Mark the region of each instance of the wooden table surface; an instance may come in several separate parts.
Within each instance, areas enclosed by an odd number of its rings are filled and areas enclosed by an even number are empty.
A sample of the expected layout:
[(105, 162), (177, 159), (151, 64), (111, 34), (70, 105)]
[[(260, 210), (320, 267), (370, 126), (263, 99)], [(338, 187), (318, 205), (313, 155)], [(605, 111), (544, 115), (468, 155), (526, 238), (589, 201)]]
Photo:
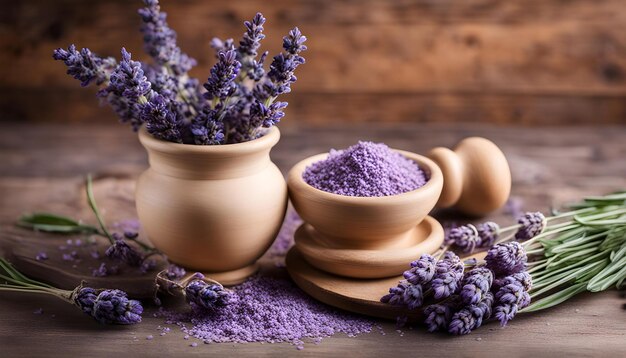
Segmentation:
[[(376, 332), (353, 338), (339, 335), (323, 340), (320, 345), (307, 344), (302, 352), (287, 344), (201, 344), (192, 348), (175, 327), (167, 336), (160, 337), (156, 328), (164, 322), (151, 316), (155, 309), (149, 308), (141, 325), (127, 327), (99, 325), (68, 305), (54, 298), (8, 293), (0, 293), (0, 356), (109, 356), (119, 354), (140, 356), (171, 354), (225, 354), (264, 356), (303, 355), (396, 356), (576, 356), (626, 356), (626, 311), (622, 306), (626, 302), (615, 290), (602, 293), (581, 295), (553, 309), (538, 313), (520, 315), (503, 330), (493, 321), (468, 336), (453, 337), (442, 334), (428, 334), (422, 329), (408, 330), (402, 335), (396, 332), (394, 323), (382, 323), (386, 336)], [(295, 162), (309, 155), (352, 144), (359, 139), (383, 141), (393, 147), (423, 153), (437, 145), (452, 146), (461, 138), (471, 135), (480, 135), (495, 140), (509, 158), (514, 178), (513, 195), (525, 210), (548, 210), (550, 206), (577, 199), (584, 195), (601, 194), (626, 187), (626, 126), (521, 128), (502, 127), (417, 125), (375, 126), (374, 125), (312, 128), (289, 125), (283, 128), (281, 141), (272, 152), (273, 159), (285, 173)], [(133, 134), (115, 123), (94, 125), (32, 124), (1, 123), (0, 132), (0, 240), (7, 240), (3, 233), (22, 212), (45, 210), (69, 214), (77, 212), (73, 199), (84, 175), (90, 172), (101, 178), (132, 181), (147, 165), (146, 155)], [(134, 212), (132, 193), (110, 193), (128, 202), (127, 216)], [(503, 222), (512, 221), (511, 216), (502, 210), (489, 218)], [(43, 316), (32, 312), (43, 307)], [(144, 339), (149, 334), (156, 336), (152, 341)]]

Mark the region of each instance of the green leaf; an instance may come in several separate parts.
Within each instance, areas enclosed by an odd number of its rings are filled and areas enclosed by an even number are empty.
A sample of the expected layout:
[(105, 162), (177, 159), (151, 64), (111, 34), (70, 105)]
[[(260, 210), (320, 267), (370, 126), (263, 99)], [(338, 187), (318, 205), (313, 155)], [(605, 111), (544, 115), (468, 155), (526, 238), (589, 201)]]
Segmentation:
[(527, 307), (521, 310), (521, 312), (532, 312), (541, 310), (549, 308), (557, 305), (567, 300), (577, 294), (586, 291), (586, 282), (581, 282), (583, 283), (576, 284), (569, 287), (553, 294), (549, 296), (543, 298), (532, 303)]
[(49, 213), (33, 213), (35, 214), (24, 215), (17, 220), (17, 225), (21, 227), (47, 232), (72, 234), (77, 233), (97, 233), (97, 228), (89, 225), (84, 225), (71, 218)]

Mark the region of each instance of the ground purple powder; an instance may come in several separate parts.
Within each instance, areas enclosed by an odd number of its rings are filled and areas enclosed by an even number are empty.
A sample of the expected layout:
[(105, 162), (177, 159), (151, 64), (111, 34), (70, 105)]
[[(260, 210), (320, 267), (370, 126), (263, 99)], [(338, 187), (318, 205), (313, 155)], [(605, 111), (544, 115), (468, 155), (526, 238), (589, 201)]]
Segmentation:
[[(306, 339), (317, 342), (336, 333), (342, 333), (352, 336), (372, 331), (373, 323), (364, 318), (339, 311), (316, 301), (307, 295), (288, 280), (261, 276), (257, 276), (233, 288), (235, 300), (232, 304), (214, 312), (194, 310), (183, 313), (161, 309), (160, 315), (165, 318), (167, 324), (177, 324), (185, 334), (198, 338), (206, 343), (223, 342), (266, 342), (270, 343), (287, 342), (301, 347)], [(186, 322), (191, 322), (191, 327), (186, 326)]]
[(426, 183), (427, 177), (415, 162), (392, 150), (386, 144), (360, 141), (358, 143), (344, 150), (331, 150), (327, 158), (312, 164), (306, 168), (303, 174), (303, 179), (310, 185), (318, 189), (340, 195), (367, 197), (386, 196), (399, 194), (417, 189)]

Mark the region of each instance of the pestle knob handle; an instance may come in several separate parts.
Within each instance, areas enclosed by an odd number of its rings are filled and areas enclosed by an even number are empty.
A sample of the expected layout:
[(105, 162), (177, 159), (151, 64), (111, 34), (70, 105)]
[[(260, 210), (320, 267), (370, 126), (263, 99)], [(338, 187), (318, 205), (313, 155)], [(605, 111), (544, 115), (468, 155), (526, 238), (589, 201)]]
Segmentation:
[(503, 153), (493, 142), (481, 137), (470, 137), (459, 142), (453, 150), (442, 147), (433, 148), (427, 156), (438, 164), (443, 173), (444, 181), (442, 193), (437, 204), (440, 208), (454, 207), (463, 212), (470, 215), (482, 216), (503, 206), (509, 196), (511, 188), (511, 173), (507, 160)]

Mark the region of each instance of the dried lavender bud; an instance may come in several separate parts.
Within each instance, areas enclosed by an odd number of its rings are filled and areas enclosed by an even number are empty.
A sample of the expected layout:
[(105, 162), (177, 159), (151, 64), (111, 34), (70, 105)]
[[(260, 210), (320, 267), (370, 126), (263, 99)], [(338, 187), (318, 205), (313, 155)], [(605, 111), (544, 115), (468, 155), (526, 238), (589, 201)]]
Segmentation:
[(223, 123), (215, 120), (217, 113), (216, 111), (206, 107), (200, 114), (193, 119), (190, 129), (194, 139), (194, 143), (198, 145), (216, 145), (224, 143)]
[(147, 272), (153, 271), (156, 267), (156, 261), (152, 259), (144, 259), (140, 266), (140, 272), (144, 274), (149, 273)]
[(530, 303), (530, 297), (525, 295), (526, 292), (523, 285), (519, 282), (515, 281), (516, 282), (507, 284), (499, 289), (496, 293), (495, 297), (496, 301), (496, 305), (494, 309), (496, 317), (500, 322), (502, 326), (505, 326), (515, 315), (519, 309), (524, 308), (520, 305)]
[(164, 140), (176, 143), (183, 143), (182, 134), (184, 123), (176, 111), (170, 110), (164, 97), (160, 95), (154, 95), (142, 108), (140, 116), (142, 122), (145, 122), (147, 131), (155, 137)]
[(509, 284), (514, 284), (521, 285), (525, 291), (529, 291), (532, 287), (532, 278), (530, 274), (525, 271), (521, 271), (523, 272), (518, 272), (508, 276), (498, 279), (494, 280), (493, 286), (496, 292), (502, 287)]
[(143, 261), (143, 256), (125, 242), (126, 241), (118, 234), (115, 233), (112, 235), (116, 242), (108, 248), (105, 253), (109, 258), (116, 259), (126, 263), (131, 266), (140, 266)]
[(453, 314), (453, 310), (455, 309), (459, 302), (459, 298), (456, 296), (452, 296), (451, 298), (442, 303), (429, 305), (424, 310), (424, 314), (425, 318), (424, 322), (427, 326), (428, 331), (431, 332), (442, 330), (446, 330)]
[(421, 259), (411, 262), (411, 268), (403, 273), (404, 278), (410, 283), (415, 285), (419, 284), (423, 285), (429, 283), (432, 279), (434, 275), (435, 271), (436, 259), (432, 256), (428, 254), (424, 254), (419, 258)]
[(95, 277), (104, 277), (108, 275), (108, 271), (105, 263), (101, 263), (100, 266), (92, 271), (92, 276)]
[(546, 225), (547, 221), (544, 215), (540, 212), (527, 212), (519, 218), (518, 222), (521, 226), (515, 235), (515, 239), (519, 241), (523, 241), (528, 240), (540, 234), (544, 229)]
[(488, 319), (491, 315), (491, 307), (493, 303), (493, 295), (488, 291), (476, 305), (470, 305), (463, 308), (454, 314), (448, 327), (448, 332), (453, 334), (460, 335), (468, 334), (473, 330), (481, 326), (483, 321)]
[(148, 82), (143, 70), (140, 62), (132, 60), (131, 55), (125, 48), (121, 49), (122, 59), (115, 70), (111, 73), (109, 86), (107, 88), (108, 91), (120, 96), (124, 97), (132, 101), (138, 101), (140, 97), (149, 95), (151, 87), (150, 81)]
[(118, 290), (103, 290), (98, 295), (94, 303), (91, 314), (98, 322), (106, 324), (133, 324), (141, 322), (141, 315), (144, 310), (139, 301), (128, 299), (127, 295), (124, 291)]
[(247, 72), (247, 76), (252, 80), (256, 82), (257, 81), (258, 81), (265, 75), (265, 71), (263, 67), (264, 63), (265, 60), (268, 54), (267, 50), (261, 56), (259, 60), (252, 60), (249, 67), (250, 67)]
[(83, 287), (78, 290), (74, 298), (75, 304), (85, 313), (91, 315), (93, 311), (94, 305), (97, 298), (97, 292), (95, 289), (87, 287)]
[(268, 128), (279, 122), (285, 115), (283, 111), (287, 106), (289, 104), (286, 102), (274, 102), (268, 107), (256, 99), (250, 108), (250, 125), (252, 129), (260, 127)]
[(424, 297), (423, 296), (423, 290), (421, 285), (408, 284), (403, 293), (403, 301), (405, 305), (406, 305), (408, 309), (413, 310), (417, 308), (422, 306)]
[(223, 101), (234, 94), (237, 89), (237, 86), (234, 81), (238, 74), (241, 66), (241, 63), (236, 59), (237, 55), (236, 51), (233, 50), (219, 53), (218, 61), (211, 70), (211, 75), (203, 87), (208, 91), (203, 95), (210, 100), (217, 98)]
[(43, 261), (48, 259), (49, 258), (47, 254), (47, 253), (42, 251), (37, 254), (35, 258), (38, 261)]
[(81, 81), (81, 86), (86, 87), (93, 81), (98, 85), (106, 82), (111, 72), (116, 66), (116, 61), (112, 58), (108, 58), (102, 59), (91, 52), (88, 48), (84, 48), (77, 52), (75, 45), (71, 44), (67, 50), (60, 48), (54, 50), (53, 59), (63, 61), (68, 68), (67, 73), (77, 80)]
[(477, 230), (475, 226), (471, 224), (461, 226), (457, 227), (450, 230), (446, 241), (447, 244), (453, 243), (467, 253), (472, 252), (476, 247), (480, 239), (479, 238)]
[(481, 224), (477, 226), (478, 240), (477, 247), (484, 248), (489, 248), (494, 245), (498, 238), (499, 225), (497, 223), (489, 221)]
[(229, 292), (225, 291), (221, 285), (215, 284), (210, 284), (204, 281), (202, 274), (196, 274), (197, 279), (195, 279), (188, 283), (184, 290), (187, 301), (194, 306), (203, 308), (209, 310), (214, 310), (227, 305), (230, 303), (232, 298)]
[(476, 304), (483, 299), (485, 294), (489, 293), (493, 279), (493, 274), (489, 269), (482, 267), (477, 267), (466, 273), (463, 279), (460, 296), (463, 302), (468, 305)]
[(379, 300), (383, 303), (387, 303), (393, 305), (405, 305), (404, 297), (404, 293), (410, 285), (407, 281), (403, 280), (398, 283), (396, 287), (391, 287), (388, 294), (384, 296)]
[(455, 293), (459, 287), (459, 284), (463, 276), (464, 265), (458, 256), (452, 252), (447, 251), (442, 259), (437, 262), (435, 270), (435, 274), (431, 283), (431, 286), (434, 291), (434, 295), (435, 299), (440, 299), (445, 298)]
[(257, 56), (257, 51), (260, 46), (261, 40), (265, 38), (265, 35), (262, 33), (264, 29), (263, 26), (266, 20), (261, 13), (257, 13), (252, 21), (245, 21), (244, 24), (246, 28), (243, 38), (240, 42), (240, 47), (239, 45), (238, 51), (241, 57), (249, 56), (253, 57)]
[(274, 57), (268, 73), (268, 78), (273, 82), (264, 84), (270, 97), (276, 97), (281, 94), (291, 92), (290, 84), (296, 82), (297, 78), (294, 74), (295, 69), (301, 64), (305, 63), (305, 59), (297, 55), (293, 57), (284, 55), (282, 52)]
[(165, 273), (168, 279), (172, 280), (176, 280), (180, 279), (185, 276), (186, 272), (184, 268), (181, 267), (174, 264), (170, 264), (167, 268), (166, 272)]
[(524, 270), (527, 262), (527, 256), (525, 251), (522, 246), (517, 242), (514, 241), (495, 245), (489, 250), (485, 258), (487, 264), (486, 266), (494, 272), (497, 276), (510, 275)]
[(143, 23), (140, 29), (143, 35), (144, 45), (145, 51), (154, 59), (156, 63), (162, 66), (168, 66), (177, 76), (185, 74), (198, 62), (181, 51), (176, 42), (177, 35), (175, 31), (170, 28), (166, 21), (167, 13), (161, 12), (158, 0), (144, 0), (145, 7), (138, 11)]
[(494, 316), (500, 323), (504, 327), (508, 322), (514, 318), (516, 314), (518, 309), (518, 305), (508, 305), (499, 305), (494, 308)]
[(292, 55), (296, 55), (303, 51), (307, 50), (307, 46), (303, 44), (307, 39), (305, 35), (304, 37), (298, 28), (299, 27), (295, 27), (289, 32), (288, 36), (283, 38), (283, 47), (287, 53)]

